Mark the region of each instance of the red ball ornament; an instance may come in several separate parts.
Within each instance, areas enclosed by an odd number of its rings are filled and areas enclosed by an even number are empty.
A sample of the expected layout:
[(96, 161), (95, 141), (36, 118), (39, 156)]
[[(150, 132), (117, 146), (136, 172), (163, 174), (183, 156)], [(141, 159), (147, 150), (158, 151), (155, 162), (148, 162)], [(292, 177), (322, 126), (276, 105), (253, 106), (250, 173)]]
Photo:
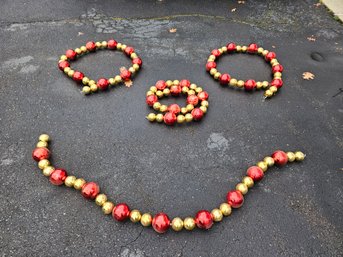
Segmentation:
[(188, 80), (184, 79), (185, 80), (181, 80), (179, 84), (181, 87), (188, 87), (189, 88), (191, 84), (192, 83)]
[(274, 87), (281, 88), (283, 85), (283, 81), (282, 80), (277, 78), (278, 79), (273, 79), (271, 83), (271, 86), (276, 86)]
[(94, 182), (88, 182), (82, 187), (81, 194), (87, 199), (95, 199), (98, 194), (99, 194), (100, 190), (99, 186)]
[(231, 78), (229, 74), (222, 74), (219, 79), (220, 84), (224, 85), (228, 84)]
[(152, 105), (158, 101), (158, 97), (155, 95), (150, 95), (146, 97), (146, 103), (150, 106), (154, 106)]
[(181, 86), (177, 85), (174, 85), (170, 87), (170, 93), (174, 96), (178, 96), (182, 91), (182, 90)]
[(108, 40), (107, 45), (108, 48), (111, 49), (116, 49), (117, 45), (117, 41), (116, 41), (112, 39), (110, 40)]
[(103, 78), (102, 78), (98, 80), (97, 83), (97, 87), (101, 89), (101, 90), (105, 90), (107, 89), (109, 85), (109, 81), (107, 79)]
[(283, 70), (283, 66), (280, 64), (278, 64), (272, 67), (272, 72), (274, 73), (278, 72), (282, 72)]
[(162, 91), (163, 90), (166, 88), (166, 84), (164, 80), (160, 80), (158, 81), (157, 81), (155, 85), (157, 89)]
[(197, 213), (195, 217), (195, 222), (198, 228), (203, 229), (209, 229), (211, 228), (213, 224), (213, 220), (210, 212), (206, 210), (202, 210), (198, 212)]
[(209, 71), (213, 68), (216, 68), (217, 66), (216, 62), (210, 61), (211, 62), (207, 62), (206, 66), (206, 70)]
[(245, 81), (244, 86), (245, 90), (247, 91), (251, 91), (256, 87), (256, 83), (255, 80), (250, 79), (250, 80)]
[(204, 112), (199, 108), (194, 108), (191, 113), (191, 116), (192, 114), (194, 120), (197, 121), (201, 120), (203, 118), (204, 114)]
[(250, 167), (249, 167), (247, 171), (247, 175), (253, 179), (254, 181), (258, 181), (262, 179), (264, 177), (264, 173), (262, 169), (260, 167), (256, 166), (252, 166)]
[(49, 180), (53, 185), (57, 185), (58, 186), (63, 184), (67, 176), (67, 172), (63, 169), (55, 169), (51, 174)]
[(247, 50), (249, 54), (250, 53), (256, 53), (258, 49), (258, 48), (257, 44), (253, 44), (255, 43), (249, 45)]
[(172, 125), (175, 124), (175, 123), (177, 119), (176, 115), (174, 114), (176, 113), (171, 112), (167, 112), (164, 116), (164, 123), (168, 125)]
[(265, 57), (266, 61), (269, 61), (270, 63), (271, 60), (276, 58), (276, 56), (275, 52), (269, 52)]
[(88, 51), (95, 51), (96, 50), (96, 46), (95, 42), (91, 41), (90, 41), (86, 43), (86, 47)]
[(165, 233), (168, 229), (170, 225), (170, 221), (168, 215), (162, 212), (155, 215), (152, 221), (152, 226), (155, 231), (159, 233)]
[(242, 206), (244, 202), (244, 198), (241, 192), (237, 190), (231, 190), (233, 191), (229, 191), (227, 195), (227, 200), (228, 204), (230, 204), (232, 208), (238, 208)]
[(199, 100), (199, 98), (195, 95), (189, 95), (187, 98), (187, 104), (191, 104), (195, 106), (196, 105), (198, 104)]
[(84, 79), (84, 75), (83, 73), (79, 71), (75, 71), (73, 75), (73, 80), (78, 83), (82, 82), (83, 77)]
[(70, 67), (70, 63), (67, 61), (60, 61), (58, 64), (59, 69), (62, 71), (65, 71), (63, 70), (67, 67)]
[(75, 51), (72, 49), (68, 49), (70, 50), (67, 50), (65, 55), (66, 55), (68, 59), (73, 60), (75, 59), (77, 55)]
[(215, 57), (219, 57), (221, 54), (219, 50), (217, 49), (213, 49), (215, 50), (212, 50), (211, 54), (215, 56)]
[(201, 91), (203, 92), (198, 93), (198, 97), (201, 101), (206, 100), (208, 99), (209, 95), (206, 91)]
[(142, 60), (139, 58), (135, 58), (132, 60), (132, 64), (138, 64), (136, 65), (142, 66)]
[(123, 203), (118, 203), (113, 209), (112, 214), (113, 218), (117, 220), (118, 221), (122, 221), (126, 220), (129, 216), (130, 214), (130, 210), (127, 204)]
[(178, 104), (172, 104), (168, 107), (168, 111), (173, 113), (176, 114), (180, 113), (180, 108)]
[(236, 50), (236, 46), (235, 43), (231, 43), (227, 44), (227, 50), (228, 52), (232, 52)]
[(44, 147), (38, 147), (33, 150), (32, 155), (33, 159), (38, 162), (39, 161), (44, 159), (48, 159), (50, 157), (50, 153), (49, 149), (48, 149)]
[(133, 52), (134, 54), (134, 48), (129, 46), (127, 46), (124, 51), (125, 51), (125, 52), (129, 57)]
[(121, 71), (120, 75), (121, 77), (124, 81), (127, 81), (131, 79), (131, 72), (127, 70), (122, 70), (124, 71)]
[(286, 153), (280, 150), (278, 150), (273, 153), (271, 157), (273, 158), (276, 165), (281, 166), (285, 165), (288, 161), (288, 158)]

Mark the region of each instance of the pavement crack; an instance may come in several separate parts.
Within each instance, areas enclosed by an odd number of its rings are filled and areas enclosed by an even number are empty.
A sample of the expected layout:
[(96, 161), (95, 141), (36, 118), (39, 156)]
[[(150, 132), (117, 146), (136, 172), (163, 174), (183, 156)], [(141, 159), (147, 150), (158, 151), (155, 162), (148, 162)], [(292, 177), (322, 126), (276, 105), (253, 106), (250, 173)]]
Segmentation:
[(118, 256), (119, 255), (120, 255), (122, 251), (122, 249), (132, 244), (138, 240), (142, 234), (142, 233), (144, 229), (144, 227), (143, 227), (136, 237), (132, 240), (125, 244), (121, 246), (120, 247)]

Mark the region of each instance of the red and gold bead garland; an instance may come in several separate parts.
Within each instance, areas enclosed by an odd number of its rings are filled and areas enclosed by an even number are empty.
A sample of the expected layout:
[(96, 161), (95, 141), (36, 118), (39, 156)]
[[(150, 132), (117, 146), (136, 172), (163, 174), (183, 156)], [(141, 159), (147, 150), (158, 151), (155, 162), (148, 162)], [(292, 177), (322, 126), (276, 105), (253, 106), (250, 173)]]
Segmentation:
[[(264, 95), (267, 99), (271, 97), (283, 86), (282, 76), (283, 66), (277, 61), (275, 53), (264, 49), (253, 43), (248, 46), (241, 46), (234, 43), (229, 43), (227, 45), (217, 49), (212, 50), (211, 54), (208, 59), (206, 65), (206, 70), (217, 80), (223, 85), (228, 85), (239, 88), (243, 88), (247, 91), (251, 91), (255, 89), (266, 89)], [(271, 64), (272, 68), (273, 78), (271, 82), (265, 81), (262, 82), (251, 79), (245, 81), (236, 79), (232, 77), (226, 73), (220, 73), (217, 69), (217, 65), (215, 61), (217, 59), (224, 53), (242, 53), (257, 54), (263, 56), (265, 60)]]
[[(122, 44), (112, 39), (107, 41), (97, 42), (90, 41), (86, 43), (86, 45), (79, 48), (67, 50), (65, 54), (61, 56), (58, 65), (59, 69), (66, 74), (76, 82), (84, 85), (81, 91), (85, 94), (93, 93), (98, 91), (98, 89), (103, 90), (122, 82), (131, 80), (132, 75), (139, 71), (139, 70), (142, 65), (142, 61), (135, 52), (133, 47)], [(87, 53), (94, 52), (101, 49), (120, 50), (132, 59), (132, 66), (128, 69), (121, 69), (120, 74), (108, 79), (104, 78), (100, 78), (97, 82), (85, 76), (82, 72), (75, 70), (71, 69), (70, 65), (70, 61), (74, 61), (76, 58), (81, 56)]]
[[(158, 114), (152, 113), (148, 114), (147, 119), (152, 122), (155, 121), (159, 122), (163, 122), (168, 125), (174, 125), (177, 121), (177, 123), (181, 123), (201, 120), (207, 111), (208, 105), (208, 93), (201, 88), (187, 80), (184, 79), (180, 81), (178, 80), (171, 81), (171, 80), (164, 81), (162, 80), (157, 81), (155, 85), (150, 88), (146, 95), (146, 103), (151, 107), (157, 111), (162, 112)], [(174, 96), (178, 96), (182, 93), (187, 95), (187, 104), (185, 107), (181, 107), (177, 104), (166, 105), (162, 105), (158, 100), (160, 98), (171, 95)], [(201, 105), (198, 107), (196, 106)]]
[(266, 157), (255, 165), (248, 168), (246, 175), (241, 182), (237, 184), (235, 189), (228, 192), (226, 198), (226, 202), (222, 203), (219, 207), (214, 209), (210, 212), (206, 210), (201, 210), (196, 213), (195, 217), (187, 217), (183, 219), (179, 217), (171, 219), (165, 213), (161, 212), (157, 214), (153, 217), (150, 213), (146, 213), (142, 214), (139, 210), (131, 210), (126, 203), (119, 203), (115, 204), (111, 201), (109, 201), (106, 195), (100, 192), (99, 186), (94, 182), (87, 182), (82, 178), (77, 178), (67, 173), (64, 169), (58, 168), (54, 168), (49, 161), (50, 153), (48, 146), (49, 136), (45, 134), (41, 134), (37, 146), (32, 153), (33, 159), (38, 162), (38, 166), (49, 179), (53, 185), (64, 185), (68, 187), (80, 190), (82, 195), (87, 199), (94, 200), (97, 205), (101, 207), (105, 215), (112, 214), (113, 218), (118, 221), (124, 221), (129, 219), (134, 223), (140, 223), (145, 227), (152, 226), (155, 231), (159, 233), (165, 233), (171, 226), (174, 231), (181, 231), (182, 229), (193, 230), (196, 226), (201, 229), (207, 229), (211, 228), (214, 222), (218, 222), (222, 220), (224, 216), (228, 216), (232, 213), (232, 208), (236, 209), (242, 206), (244, 201), (244, 196), (253, 185), (262, 179), (268, 168), (274, 165), (283, 166), (288, 162), (300, 161), (304, 160), (305, 156), (302, 152), (284, 152), (279, 150), (274, 152), (271, 156)]

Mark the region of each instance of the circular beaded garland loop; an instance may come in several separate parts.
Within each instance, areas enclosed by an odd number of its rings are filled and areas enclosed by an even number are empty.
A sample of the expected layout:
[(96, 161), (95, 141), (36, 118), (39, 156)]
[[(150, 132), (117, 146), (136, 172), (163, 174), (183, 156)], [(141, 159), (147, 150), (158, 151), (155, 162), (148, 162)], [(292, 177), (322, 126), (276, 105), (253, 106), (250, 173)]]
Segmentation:
[(103, 213), (107, 215), (111, 214), (114, 219), (118, 221), (124, 221), (128, 219), (134, 223), (139, 223), (145, 227), (152, 226), (155, 231), (159, 233), (165, 233), (170, 227), (175, 231), (181, 231), (182, 229), (193, 230), (196, 226), (201, 229), (210, 229), (215, 222), (221, 221), (223, 217), (230, 216), (232, 209), (240, 208), (244, 202), (244, 197), (253, 186), (264, 177), (265, 172), (274, 165), (283, 166), (288, 162), (300, 161), (304, 160), (305, 156), (302, 152), (284, 152), (279, 150), (274, 152), (271, 156), (268, 156), (254, 166), (249, 167), (246, 172), (246, 176), (237, 184), (234, 190), (230, 190), (226, 196), (226, 201), (221, 204), (218, 208), (214, 208), (212, 211), (202, 210), (198, 211), (194, 217), (187, 217), (183, 219), (177, 217), (170, 219), (167, 214), (162, 212), (158, 213), (153, 216), (149, 213), (142, 213), (138, 210), (131, 210), (126, 203), (115, 203), (109, 200), (106, 195), (100, 192), (100, 188), (96, 182), (87, 182), (82, 178), (77, 178), (71, 175), (68, 175), (66, 170), (58, 168), (54, 168), (49, 161), (50, 153), (48, 149), (49, 136), (44, 134), (39, 137), (39, 141), (36, 148), (32, 152), (33, 159), (38, 162), (38, 167), (42, 170), (44, 175), (48, 177), (51, 183), (58, 186), (63, 185), (81, 191), (82, 196), (90, 200), (94, 200), (96, 204), (102, 208)]
[[(135, 52), (133, 47), (122, 44), (112, 39), (107, 41), (97, 42), (90, 41), (86, 43), (86, 45), (79, 48), (67, 50), (65, 54), (61, 56), (58, 65), (59, 69), (76, 82), (83, 85), (82, 91), (84, 94), (88, 94), (96, 92), (100, 89), (101, 90), (105, 90), (111, 86), (113, 86), (122, 82), (129, 81), (134, 74), (138, 72), (142, 65), (142, 61)], [(102, 49), (120, 50), (130, 57), (132, 61), (132, 66), (127, 69), (121, 69), (120, 74), (114, 76), (108, 79), (106, 78), (101, 78), (96, 81), (89, 78), (84, 75), (81, 71), (73, 70), (70, 66), (70, 62), (75, 60), (80, 57), (88, 53), (95, 52)]]
[[(201, 120), (207, 111), (208, 105), (208, 93), (201, 88), (185, 79), (180, 81), (178, 80), (171, 81), (171, 80), (166, 81), (160, 80), (156, 82), (155, 86), (150, 87), (150, 90), (146, 94), (146, 101), (147, 105), (160, 112), (159, 114), (152, 113), (148, 114), (147, 119), (152, 122), (156, 121), (160, 123), (163, 122), (168, 125), (173, 125), (176, 123), (181, 123)], [(183, 94), (187, 96), (187, 101), (186, 99), (187, 106), (181, 107), (177, 104), (163, 105), (157, 100), (166, 96), (178, 96), (180, 95)]]
[[(219, 80), (220, 84), (227, 85), (239, 88), (243, 88), (247, 91), (251, 91), (255, 89), (262, 89), (266, 90), (264, 94), (265, 98), (269, 98), (276, 94), (276, 92), (283, 86), (282, 76), (283, 66), (277, 61), (275, 53), (264, 49), (253, 43), (248, 46), (241, 46), (234, 43), (229, 43), (227, 45), (217, 49), (212, 50), (211, 54), (208, 59), (206, 65), (206, 70), (213, 76), (215, 80)], [(236, 79), (232, 77), (227, 73), (222, 73), (217, 70), (217, 64), (215, 61), (225, 53), (231, 54), (236, 53), (242, 53), (257, 54), (264, 57), (265, 60), (271, 64), (272, 68), (273, 78), (271, 82), (265, 81), (257, 81), (250, 79), (245, 81)]]

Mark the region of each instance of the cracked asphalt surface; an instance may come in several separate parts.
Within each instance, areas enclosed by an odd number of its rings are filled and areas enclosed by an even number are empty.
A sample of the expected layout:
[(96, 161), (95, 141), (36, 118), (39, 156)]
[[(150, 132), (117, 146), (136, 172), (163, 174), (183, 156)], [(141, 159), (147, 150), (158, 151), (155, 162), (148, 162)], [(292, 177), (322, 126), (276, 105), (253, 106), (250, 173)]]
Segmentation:
[[(0, 67), (1, 85), (0, 179), (2, 192), (0, 196), (0, 256), (121, 256), (126, 257), (161, 256), (341, 256), (343, 251), (343, 226), (342, 99), (343, 35), (342, 24), (334, 20), (325, 7), (313, 1), (247, 1), (243, 4), (224, 1), (136, 1), (37, 1), (14, 0), (2, 2), (0, 11), (1, 61)], [(277, 149), (301, 150), (307, 154), (305, 162), (271, 169), (263, 181), (253, 188), (246, 198), (245, 205), (208, 231), (174, 232), (159, 235), (136, 224), (115, 222), (110, 216), (104, 216), (98, 206), (85, 200), (74, 190), (50, 185), (30, 156), (39, 135), (44, 132), (51, 135), (52, 164), (89, 181), (97, 181), (103, 192), (116, 202), (124, 202), (144, 212), (166, 211), (170, 217), (194, 215), (198, 209), (213, 209), (225, 200), (226, 192), (238, 182), (247, 168)], [(106, 92), (86, 97), (80, 94), (78, 87), (57, 69), (57, 60), (66, 49), (79, 47), (89, 40), (106, 40), (112, 38), (133, 46), (145, 63), (130, 89), (122, 86)], [(243, 44), (255, 42), (267, 49), (274, 49), (284, 68), (284, 88), (269, 101), (264, 101), (261, 92), (250, 94), (219, 86), (206, 72), (204, 66), (210, 51), (231, 41)], [(150, 110), (145, 103), (145, 91), (159, 79), (188, 79), (206, 89), (210, 95), (210, 109), (202, 122), (172, 128), (148, 122), (145, 117)], [(123, 55), (106, 51), (80, 58), (74, 66), (95, 78), (111, 75), (130, 62)], [(258, 57), (237, 55), (222, 58), (219, 67), (242, 79), (254, 78), (260, 80), (270, 79), (270, 67)], [(308, 71), (316, 75), (313, 81), (302, 80), (302, 73)], [(170, 28), (177, 28), (176, 33), (169, 33)]]

